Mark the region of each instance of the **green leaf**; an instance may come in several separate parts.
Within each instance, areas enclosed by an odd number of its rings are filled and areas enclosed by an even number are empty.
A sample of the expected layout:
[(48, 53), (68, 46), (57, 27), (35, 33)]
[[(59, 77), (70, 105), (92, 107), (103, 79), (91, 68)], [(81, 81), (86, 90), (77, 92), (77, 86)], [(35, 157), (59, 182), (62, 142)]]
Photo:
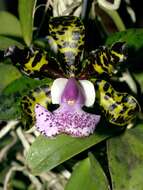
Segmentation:
[(20, 21), (21, 25), (22, 32), (25, 43), (29, 46), (31, 44), (32, 40), (33, 29), (33, 25), (34, 15), (33, 15), (35, 7), (36, 1), (37, 0), (19, 0), (19, 4), (18, 8)]
[(122, 32), (118, 32), (108, 37), (106, 41), (106, 44), (109, 45), (113, 44), (113, 43), (118, 41), (122, 41), (126, 42), (126, 49), (128, 56), (127, 62), (124, 65), (124, 66), (129, 68), (133, 73), (137, 72), (141, 72), (142, 68), (143, 53), (143, 29), (129, 29), (127, 30)]
[(23, 76), (9, 84), (2, 92), (0, 96), (0, 120), (1, 120), (20, 119), (21, 115), (21, 109), (20, 105), (21, 97), (25, 95), (28, 91), (37, 87), (43, 84), (45, 84), (49, 83), (50, 80), (40, 80), (42, 81), (31, 79)]
[(120, 41), (125, 41), (129, 47), (134, 47), (136, 51), (137, 50), (141, 48), (142, 46), (143, 48), (143, 29), (128, 29), (126, 30), (121, 32), (117, 32), (108, 37), (106, 41), (106, 44), (111, 45), (115, 42)]
[(128, 56), (129, 62), (132, 62), (133, 65), (133, 67), (136, 62), (137, 64), (140, 59), (142, 62), (143, 56), (142, 52), (143, 50), (143, 29), (129, 29), (127, 30), (126, 30), (122, 32), (118, 32), (112, 35), (107, 38), (106, 43), (107, 45), (111, 45), (116, 42), (118, 41), (122, 41), (126, 42), (128, 52)]
[(21, 29), (19, 21), (15, 16), (8, 12), (4, 11), (0, 11), (0, 35), (7, 35), (11, 36), (20, 37), (22, 36)]
[(96, 187), (98, 187), (98, 190), (108, 190), (109, 185), (108, 182), (107, 178), (104, 172), (99, 163), (95, 158), (92, 153), (89, 153), (89, 157), (91, 166), (91, 172), (93, 177), (96, 184)]
[(53, 139), (50, 139), (43, 136), (39, 136), (35, 141), (30, 148), (29, 152), (27, 154), (27, 162), (28, 166), (32, 169), (32, 172), (37, 174), (42, 172), (46, 170), (50, 170), (55, 167), (72, 157), (76, 155), (90, 147), (108, 138), (113, 135), (112, 131), (108, 129), (107, 132), (105, 129), (104, 133), (98, 133), (96, 130), (95, 134), (85, 138), (74, 138), (70, 136), (64, 135), (60, 135)]
[(106, 180), (103, 174), (103, 172), (98, 162), (97, 162), (92, 154), (90, 154), (89, 158), (86, 159), (78, 163), (75, 168), (72, 174), (70, 179), (67, 184), (65, 188), (65, 190), (80, 190), (78, 189), (87, 190), (108, 190), (108, 183), (106, 183)]
[(4, 50), (8, 48), (10, 46), (15, 46), (13, 45), (20, 47), (18, 48), (23, 48), (24, 47), (22, 43), (19, 42), (13, 38), (2, 36), (0, 36), (0, 50)]
[(134, 73), (134, 75), (136, 79), (139, 84), (141, 89), (142, 89), (142, 93), (143, 91), (143, 72), (139, 73)]
[(89, 159), (89, 158), (86, 159), (78, 163), (75, 168), (69, 181), (65, 189), (66, 190), (78, 190), (80, 189), (85, 190), (89, 189), (87, 190), (98, 190), (96, 189), (100, 187), (95, 186), (97, 185), (96, 182), (95, 182), (91, 172), (91, 165)]
[(134, 128), (126, 131), (124, 134), (118, 137), (108, 140), (108, 152), (109, 166), (112, 180), (113, 188), (115, 190), (142, 190), (143, 188), (143, 182), (142, 178), (143, 174), (143, 124), (140, 124)]
[(0, 92), (8, 85), (13, 81), (17, 79), (21, 76), (21, 73), (15, 68), (17, 67), (12, 66), (12, 65), (0, 63)]

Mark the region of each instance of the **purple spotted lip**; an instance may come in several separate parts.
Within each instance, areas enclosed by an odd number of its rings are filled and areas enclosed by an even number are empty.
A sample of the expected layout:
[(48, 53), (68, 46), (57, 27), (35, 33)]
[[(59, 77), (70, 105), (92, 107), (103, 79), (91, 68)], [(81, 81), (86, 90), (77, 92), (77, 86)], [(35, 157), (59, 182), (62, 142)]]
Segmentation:
[(50, 137), (63, 133), (70, 135), (74, 137), (84, 137), (88, 136), (93, 133), (100, 119), (100, 116), (98, 115), (88, 113), (82, 110), (82, 106), (86, 104), (85, 103), (86, 99), (84, 90), (81, 85), (77, 82), (75, 78), (69, 78), (67, 82), (63, 91), (61, 95), (60, 102), (60, 107), (54, 111), (52, 112), (49, 111), (42, 106), (38, 104), (35, 106), (36, 122), (36, 126), (37, 130), (41, 132), (43, 134), (48, 137)]

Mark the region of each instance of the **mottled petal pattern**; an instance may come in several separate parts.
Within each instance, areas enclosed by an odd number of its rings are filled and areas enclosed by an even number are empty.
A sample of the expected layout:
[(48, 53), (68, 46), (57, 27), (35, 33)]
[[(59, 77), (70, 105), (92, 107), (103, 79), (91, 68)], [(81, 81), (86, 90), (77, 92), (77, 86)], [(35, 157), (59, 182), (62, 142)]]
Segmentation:
[[(51, 41), (54, 47), (52, 48), (56, 49), (61, 68), (68, 78), (69, 77), (70, 77), (72, 73), (76, 74), (81, 70), (82, 66), (82, 62), (80, 62), (80, 58), (83, 50), (84, 44), (85, 33), (85, 29), (83, 24), (81, 20), (77, 17), (73, 16), (69, 15), (71, 16), (66, 17), (68, 16), (55, 17), (51, 18), (49, 22), (49, 32), (52, 39)], [(57, 47), (54, 45), (57, 44)]]
[(131, 120), (135, 118), (136, 116), (140, 111), (140, 106), (135, 98), (127, 93), (121, 93), (116, 91), (112, 86), (112, 85), (104, 80), (97, 79), (95, 82), (95, 88), (97, 93), (97, 97), (96, 101), (97, 101), (101, 108), (101, 110), (110, 123), (112, 123), (116, 125), (123, 126), (131, 122)]
[(122, 64), (125, 64), (127, 57), (126, 47), (124, 42), (116, 42), (116, 43), (111, 46), (112, 47), (105, 46), (101, 46), (97, 49), (90, 52), (86, 60), (84, 60), (84, 62), (81, 73), (79, 74), (79, 78), (85, 78), (87, 79), (92, 78), (96, 78), (105, 76), (107, 77), (111, 77), (117, 73), (119, 69)]
[(61, 69), (60, 65), (58, 61), (55, 57), (51, 56), (49, 56), (48, 52), (38, 48), (28, 48), (28, 47), (21, 49), (15, 46), (11, 46), (13, 47), (9, 47), (5, 52), (5, 57), (10, 58), (12, 61), (13, 65), (14, 65), (24, 74), (32, 78), (36, 78), (42, 79), (48, 77), (56, 79), (55, 78), (66, 76), (65, 75)]

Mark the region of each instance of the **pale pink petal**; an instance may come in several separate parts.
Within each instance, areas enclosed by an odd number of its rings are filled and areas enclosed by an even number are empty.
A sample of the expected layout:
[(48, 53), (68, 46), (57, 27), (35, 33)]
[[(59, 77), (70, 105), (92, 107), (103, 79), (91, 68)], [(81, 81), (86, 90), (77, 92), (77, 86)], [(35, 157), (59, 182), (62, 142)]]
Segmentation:
[(47, 110), (42, 106), (38, 104), (36, 104), (35, 109), (36, 119), (36, 123), (35, 125), (38, 131), (44, 135), (48, 137), (51, 137), (56, 135), (59, 134), (57, 126), (54, 123), (54, 119), (53, 121), (54, 117), (53, 114)]
[(65, 133), (75, 137), (84, 137), (88, 136), (93, 133), (100, 119), (100, 116), (84, 112), (83, 110), (78, 110), (80, 109), (71, 112), (70, 110), (66, 110), (65, 108), (60, 108), (55, 111), (52, 113), (47, 110), (42, 106), (40, 105), (36, 105), (35, 109), (36, 117), (36, 126), (37, 130), (48, 137), (52, 137), (60, 133)]
[(82, 111), (84, 110), (78, 109), (79, 110), (70, 111), (70, 109), (59, 108), (59, 109), (54, 112), (55, 117), (57, 121), (59, 124), (58, 128), (61, 133), (65, 133), (75, 137), (84, 137), (88, 136), (93, 133), (100, 119), (100, 117), (101, 116), (92, 114)]

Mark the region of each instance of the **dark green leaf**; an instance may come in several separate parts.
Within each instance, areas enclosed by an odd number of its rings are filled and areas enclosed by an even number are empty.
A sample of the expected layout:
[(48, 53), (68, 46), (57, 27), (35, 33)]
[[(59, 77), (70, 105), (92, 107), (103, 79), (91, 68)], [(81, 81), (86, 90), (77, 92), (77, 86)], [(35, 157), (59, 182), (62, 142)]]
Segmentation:
[(143, 29), (130, 29), (120, 32), (116, 32), (118, 33), (113, 34), (107, 38), (106, 43), (106, 44), (111, 45), (114, 43), (118, 41), (122, 41), (127, 43), (127, 46), (132, 47), (136, 50), (141, 49), (139, 48), (143, 47)]
[(0, 36), (0, 50), (4, 50), (8, 48), (10, 46), (15, 46), (13, 45), (20, 47), (18, 48), (23, 48), (23, 44), (12, 38), (8, 37)]
[(19, 5), (18, 9), (19, 11), (19, 15), (21, 26), (23, 36), (25, 43), (29, 46), (31, 44), (32, 38), (33, 28), (34, 10), (36, 2), (36, 0), (19, 0)]
[(96, 187), (98, 187), (98, 190), (108, 190), (109, 185), (108, 182), (108, 181), (105, 174), (98, 161), (94, 158), (93, 154), (89, 153), (89, 157), (91, 166), (91, 170), (92, 176), (93, 177), (96, 184)]
[(134, 73), (134, 75), (137, 81), (140, 85), (140, 87), (142, 90), (143, 92), (143, 72), (139, 73)]
[(6, 64), (2, 64), (1, 62), (0, 67), (0, 92), (9, 84), (13, 81), (17, 79), (21, 76), (21, 74), (14, 66)]
[(49, 170), (53, 168), (72, 157), (92, 146), (104, 140), (105, 139), (110, 137), (113, 133), (108, 129), (104, 134), (96, 132), (92, 135), (86, 138), (74, 138), (70, 136), (64, 135), (60, 135), (53, 139), (50, 139), (43, 136), (39, 136), (32, 145), (27, 155), (27, 161), (28, 165), (32, 170), (33, 172), (37, 174), (46, 170)]
[(108, 183), (103, 171), (97, 160), (95, 160), (94, 156), (90, 153), (88, 158), (78, 163), (75, 168), (70, 179), (67, 184), (65, 188), (65, 190), (80, 190), (78, 189), (87, 190), (108, 190)]
[(15, 16), (10, 13), (5, 11), (1, 11), (0, 14), (0, 35), (6, 35), (20, 37), (22, 36), (21, 31), (21, 29), (19, 21)]
[[(89, 158), (86, 159), (78, 163), (75, 168), (69, 181), (65, 189), (66, 190), (78, 190), (80, 189), (85, 190), (89, 189), (87, 190), (98, 190), (96, 189), (100, 190), (100, 189), (99, 185), (98, 187), (91, 172), (91, 165), (89, 159)], [(101, 189), (104, 190), (106, 189)]]
[(108, 140), (108, 152), (109, 166), (112, 180), (113, 188), (115, 190), (142, 190), (143, 188), (143, 182), (142, 178), (143, 174), (143, 125), (141, 124), (134, 128), (126, 131), (124, 134), (118, 137)]
[(40, 38), (35, 40), (34, 39), (33, 44), (43, 49), (48, 49), (46, 48), (50, 49), (50, 45), (48, 39), (46, 38)]
[(40, 80), (42, 81), (31, 79), (23, 76), (9, 84), (2, 92), (0, 96), (0, 120), (5, 120), (16, 119), (20, 118), (21, 114), (20, 103), (22, 95), (23, 96), (30, 90), (35, 88), (43, 84), (47, 84), (50, 80)]
[[(106, 41), (106, 44), (110, 45), (118, 41), (122, 41), (126, 42), (127, 48), (126, 47), (128, 54), (128, 65), (130, 65), (130, 69), (134, 72), (137, 70), (140, 71), (142, 70), (143, 50), (143, 29), (129, 29), (127, 30), (122, 32), (118, 32), (108, 37)], [(126, 65), (127, 67), (127, 64)]]

